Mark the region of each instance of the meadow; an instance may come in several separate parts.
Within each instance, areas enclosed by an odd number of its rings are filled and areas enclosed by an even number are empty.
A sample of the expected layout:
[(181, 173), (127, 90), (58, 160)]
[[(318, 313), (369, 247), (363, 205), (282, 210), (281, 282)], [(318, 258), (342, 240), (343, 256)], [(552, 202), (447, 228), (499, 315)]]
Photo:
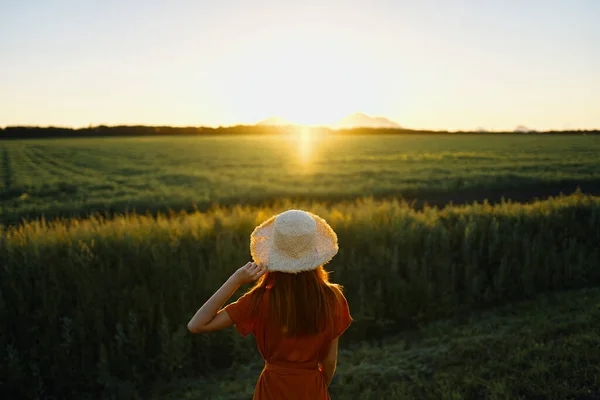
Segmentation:
[[(292, 207), (302, 207), (326, 218), (338, 234), (341, 252), (327, 266), (333, 280), (344, 285), (355, 322), (342, 338), (341, 349), (354, 345), (385, 347), (385, 339), (442, 319), (464, 316), (473, 311), (532, 298), (543, 293), (600, 285), (600, 198), (578, 194), (527, 204), (505, 202), (497, 205), (483, 204), (416, 209), (400, 201), (363, 199), (331, 205), (317, 202), (295, 203), (282, 201), (272, 206), (215, 208), (208, 212), (153, 217), (130, 214), (109, 219), (98, 217), (50, 223), (37, 221), (0, 229), (0, 348), (4, 354), (0, 369), (0, 395), (5, 398), (103, 398), (126, 399), (147, 398), (161, 386), (187, 379), (202, 385), (216, 382), (215, 374), (236, 365), (240, 372), (258, 356), (251, 337), (240, 338), (234, 329), (197, 337), (188, 333), (185, 325), (197, 308), (234, 270), (249, 260), (248, 237), (255, 225), (273, 214)], [(536, 361), (536, 368), (545, 368), (543, 378), (529, 383), (560, 382), (565, 369), (586, 372), (578, 379), (573, 375), (559, 393), (592, 388), (595, 358), (573, 366), (553, 355)], [(496, 390), (505, 397), (469, 397), (465, 398), (506, 398), (520, 389), (519, 382), (504, 379), (505, 390), (485, 388), (486, 376), (474, 374), (481, 380), (453, 388), (454, 399), (471, 390)], [(489, 369), (487, 379), (501, 373), (514, 378), (532, 360), (521, 360), (516, 352), (510, 370)], [(375, 390), (368, 375), (344, 378), (349, 390)], [(427, 388), (416, 381), (395, 387), (396, 393), (419, 393)], [(462, 346), (469, 353), (471, 369), (482, 350), (481, 341)], [(245, 386), (236, 399), (251, 390), (250, 375), (242, 376)], [(452, 374), (450, 365), (440, 365), (440, 374)], [(577, 340), (593, 341), (590, 331)], [(233, 378), (230, 371), (221, 384), (226, 385)], [(577, 352), (585, 359), (582, 344), (577, 344)], [(535, 338), (525, 344), (535, 350)], [(457, 382), (457, 374), (444, 382)], [(598, 356), (591, 350), (587, 357)]]
[[(455, 400), (470, 399), (503, 400), (507, 399), (524, 400), (536, 399), (559, 400), (600, 400), (600, 351), (597, 344), (600, 339), (600, 288), (539, 295), (536, 299), (473, 313), (467, 317), (436, 321), (417, 329), (386, 338), (378, 345), (363, 343), (340, 349), (338, 369), (329, 390), (333, 399), (350, 400), (391, 399)], [(258, 355), (255, 360), (244, 365), (238, 365), (203, 379), (187, 379), (168, 383), (156, 389), (150, 398), (156, 400), (188, 399), (243, 400), (252, 398), (253, 388), (264, 364)]]
[(266, 204), (280, 198), (320, 200), (328, 202), (367, 196), (383, 197), (388, 196), (422, 200), (441, 205), (450, 201), (465, 202), (485, 199), (498, 200), (502, 197), (520, 200), (572, 192), (579, 185), (585, 192), (600, 193), (600, 135), (409, 135), (319, 135), (306, 131), (297, 134), (260, 136), (206, 136), (103, 138), (0, 141), (0, 223), (13, 224), (25, 219), (87, 216), (94, 213), (157, 212), (170, 210), (205, 210), (214, 204)]
[[(535, 299), (555, 292), (600, 286), (600, 198), (583, 193), (600, 193), (600, 136), (484, 135), (312, 135), (307, 131), (297, 135), (0, 140), (0, 398), (8, 398), (213, 398), (242, 399), (250, 394), (260, 365), (252, 338), (240, 338), (233, 329), (209, 335), (193, 336), (185, 328), (192, 314), (234, 270), (249, 260), (249, 234), (258, 223), (288, 208), (303, 208), (323, 216), (339, 235), (340, 252), (326, 268), (345, 289), (355, 323), (342, 337), (341, 372), (331, 389), (337, 399), (359, 394), (389, 398), (567, 398), (564, 394), (588, 395), (597, 384), (599, 354), (589, 349), (599, 332), (593, 326), (600, 297), (575, 291), (560, 298), (569, 303), (546, 310)], [(511, 308), (502, 308), (490, 317), (468, 317), (482, 311), (528, 299), (535, 302), (516, 306), (521, 314), (504, 319)], [(581, 192), (534, 201), (559, 192), (571, 193), (578, 187)], [(490, 330), (505, 322), (507, 329)], [(511, 356), (503, 362), (498, 354)]]

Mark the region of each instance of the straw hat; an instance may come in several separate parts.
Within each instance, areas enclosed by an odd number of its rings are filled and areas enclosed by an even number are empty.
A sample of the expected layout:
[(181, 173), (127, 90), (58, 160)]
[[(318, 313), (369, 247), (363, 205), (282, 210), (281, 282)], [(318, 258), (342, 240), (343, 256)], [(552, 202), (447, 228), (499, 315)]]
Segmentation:
[(295, 273), (312, 270), (330, 261), (338, 250), (337, 236), (325, 220), (314, 214), (299, 210), (288, 210), (267, 220), (255, 228), (251, 236), (250, 249), (253, 260), (257, 263), (262, 262), (269, 271), (279, 271), (289, 273)]

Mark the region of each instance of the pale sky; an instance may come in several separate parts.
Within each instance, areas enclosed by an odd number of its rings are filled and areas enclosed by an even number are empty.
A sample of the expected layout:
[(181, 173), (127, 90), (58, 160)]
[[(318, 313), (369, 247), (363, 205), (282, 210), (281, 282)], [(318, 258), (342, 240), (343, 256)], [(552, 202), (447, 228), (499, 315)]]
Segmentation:
[(0, 0), (0, 126), (23, 124), (32, 125), (78, 126), (126, 124), (216, 126), (254, 123), (275, 115), (301, 124), (328, 124), (356, 111), (389, 118), (408, 128), (466, 130), (482, 127), (491, 130), (511, 129), (520, 124), (536, 129), (600, 129), (600, 0), (372, 0), (368, 1), (258, 0)]

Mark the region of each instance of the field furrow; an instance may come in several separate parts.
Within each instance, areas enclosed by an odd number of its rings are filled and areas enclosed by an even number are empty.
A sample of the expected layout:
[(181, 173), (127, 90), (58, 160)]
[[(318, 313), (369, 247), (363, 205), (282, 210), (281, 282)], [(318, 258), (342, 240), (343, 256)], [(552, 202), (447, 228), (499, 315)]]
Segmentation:
[(48, 151), (49, 149), (38, 146), (31, 146), (29, 149), (32, 160), (40, 167), (45, 169), (55, 177), (62, 181), (71, 182), (80, 180), (81, 176), (84, 176), (82, 170), (77, 168), (70, 163), (70, 160), (66, 159), (62, 152), (56, 152)]
[(32, 188), (37, 186), (41, 182), (47, 181), (49, 177), (47, 175), (44, 170), (40, 170), (36, 165), (29, 157), (28, 153), (27, 146), (16, 146), (11, 143), (10, 152), (11, 150), (11, 162), (13, 178), (12, 181), (12, 186), (20, 188)]
[(12, 184), (12, 172), (10, 156), (8, 148), (2, 146), (2, 164), (0, 168), (0, 185), (1, 183), (0, 189), (5, 190), (9, 190)]
[(32, 146), (26, 146), (21, 153), (20, 159), (22, 163), (23, 172), (22, 176), (28, 180), (28, 186), (36, 188), (50, 185), (58, 181), (59, 177), (55, 174), (43, 160), (40, 160)]

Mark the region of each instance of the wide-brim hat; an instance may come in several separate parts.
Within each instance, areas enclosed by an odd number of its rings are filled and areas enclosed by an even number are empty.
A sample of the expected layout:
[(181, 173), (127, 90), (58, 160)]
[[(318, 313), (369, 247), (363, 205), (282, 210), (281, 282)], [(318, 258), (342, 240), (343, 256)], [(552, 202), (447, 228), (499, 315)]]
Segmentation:
[(312, 213), (300, 210), (289, 210), (272, 217), (265, 221), (255, 228), (251, 235), (250, 246), (251, 254), (254, 262), (264, 264), (268, 271), (279, 271), (289, 273), (295, 273), (312, 270), (330, 261), (338, 251), (337, 235), (325, 220)]

